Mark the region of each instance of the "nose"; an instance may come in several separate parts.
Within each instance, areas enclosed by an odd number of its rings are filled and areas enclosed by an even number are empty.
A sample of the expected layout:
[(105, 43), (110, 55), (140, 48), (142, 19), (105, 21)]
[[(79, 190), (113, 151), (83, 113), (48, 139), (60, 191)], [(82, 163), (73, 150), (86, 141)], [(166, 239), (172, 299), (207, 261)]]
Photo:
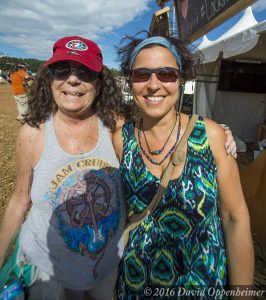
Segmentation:
[(75, 68), (71, 67), (71, 71), (68, 77), (67, 81), (73, 83), (71, 82), (77, 83), (75, 82), (80, 82), (80, 80), (77, 74), (77, 68)]
[(147, 85), (149, 89), (156, 90), (160, 88), (160, 82), (157, 77), (155, 73), (151, 73), (150, 77), (148, 81)]

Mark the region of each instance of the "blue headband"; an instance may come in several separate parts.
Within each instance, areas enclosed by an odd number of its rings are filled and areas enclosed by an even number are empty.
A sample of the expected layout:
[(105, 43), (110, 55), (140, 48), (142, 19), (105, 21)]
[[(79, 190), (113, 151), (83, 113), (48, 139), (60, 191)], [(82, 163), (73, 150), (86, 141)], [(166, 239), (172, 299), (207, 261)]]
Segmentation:
[(181, 56), (177, 51), (175, 47), (165, 38), (160, 36), (155, 36), (146, 39), (139, 43), (134, 49), (131, 54), (129, 64), (130, 69), (131, 69), (134, 62), (138, 53), (142, 50), (145, 46), (153, 44), (158, 44), (164, 46), (171, 51), (171, 52), (175, 57), (179, 66), (181, 72), (183, 68)]

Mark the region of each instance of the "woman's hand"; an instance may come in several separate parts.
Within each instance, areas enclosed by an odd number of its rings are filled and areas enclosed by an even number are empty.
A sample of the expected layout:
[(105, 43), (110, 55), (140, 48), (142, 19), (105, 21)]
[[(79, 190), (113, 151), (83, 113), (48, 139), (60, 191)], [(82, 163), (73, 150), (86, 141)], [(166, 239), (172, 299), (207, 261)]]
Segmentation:
[(229, 155), (230, 155), (236, 159), (237, 157), (237, 156), (236, 149), (237, 151), (236, 143), (233, 137), (232, 133), (230, 129), (227, 125), (223, 124), (220, 124), (224, 130), (226, 135), (225, 148), (228, 156)]

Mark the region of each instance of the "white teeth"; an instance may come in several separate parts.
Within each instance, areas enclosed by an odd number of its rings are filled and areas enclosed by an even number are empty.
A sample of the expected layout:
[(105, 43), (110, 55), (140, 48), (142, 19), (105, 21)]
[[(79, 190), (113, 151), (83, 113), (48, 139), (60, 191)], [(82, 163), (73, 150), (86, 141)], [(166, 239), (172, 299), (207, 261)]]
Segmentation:
[(152, 102), (159, 102), (163, 100), (165, 98), (161, 96), (147, 96), (146, 99)]

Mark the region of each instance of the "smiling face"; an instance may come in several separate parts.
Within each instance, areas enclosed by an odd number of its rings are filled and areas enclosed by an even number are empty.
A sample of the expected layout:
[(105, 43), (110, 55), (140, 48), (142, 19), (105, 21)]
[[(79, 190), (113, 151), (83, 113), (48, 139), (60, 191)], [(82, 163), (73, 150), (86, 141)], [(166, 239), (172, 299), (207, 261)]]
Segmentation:
[[(74, 116), (83, 116), (92, 113), (92, 105), (95, 99), (99, 92), (100, 87), (100, 83), (99, 78), (91, 82), (84, 81), (78, 77), (75, 71), (65, 78), (59, 79), (55, 77), (52, 82), (51, 87), (53, 96), (56, 103), (59, 111), (67, 115)], [(79, 68), (84, 66), (77, 62), (71, 61), (66, 62), (73, 68)]]
[[(152, 73), (148, 81), (142, 82), (132, 82), (132, 91), (136, 105), (140, 108), (143, 115), (155, 118), (160, 118), (174, 111), (176, 102), (178, 101), (181, 81), (180, 76), (176, 82), (163, 82), (158, 79), (155, 73)], [(172, 68), (179, 69), (176, 59), (171, 52), (167, 48), (160, 46), (155, 46), (143, 49), (138, 53), (131, 69), (145, 68), (152, 69), (168, 67)]]

